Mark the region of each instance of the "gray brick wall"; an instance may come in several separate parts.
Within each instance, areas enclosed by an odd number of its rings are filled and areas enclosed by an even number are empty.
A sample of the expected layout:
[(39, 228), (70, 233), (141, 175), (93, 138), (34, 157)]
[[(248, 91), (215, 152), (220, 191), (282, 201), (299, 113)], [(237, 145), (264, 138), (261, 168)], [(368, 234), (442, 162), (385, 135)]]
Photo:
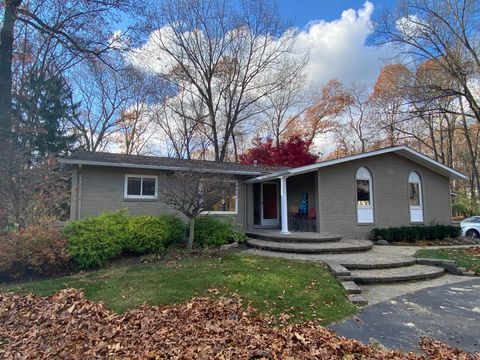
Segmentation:
[[(142, 200), (124, 199), (124, 183), (126, 174), (145, 175), (159, 175), (159, 171), (108, 167), (90, 166), (84, 166), (79, 170), (75, 169), (73, 172), (73, 181), (76, 186), (77, 171), (81, 171), (81, 184), (80, 215), (76, 211), (78, 199), (76, 195), (77, 192), (72, 189), (72, 200), (71, 215), (72, 219), (82, 218), (99, 215), (102, 213), (122, 209), (126, 209), (128, 214), (135, 215), (141, 215), (145, 214), (156, 215), (176, 213), (174, 210), (160, 200)], [(245, 185), (242, 177), (236, 177), (239, 186), (238, 195), (238, 215), (210, 215), (222, 218), (231, 217), (238, 226), (244, 228), (245, 200), (246, 192)], [(158, 187), (162, 186), (160, 177)], [(183, 215), (177, 214), (182, 217)]]
[[(408, 177), (411, 171), (417, 171), (422, 179), (422, 187), (424, 224), (429, 224), (433, 221), (444, 224), (451, 224), (451, 212), (449, 179), (430, 170), (397, 154), (386, 154), (363, 159), (332, 166), (319, 170), (318, 175), (320, 226), (322, 232), (341, 235), (347, 238), (369, 238), (372, 227), (384, 227), (406, 225), (410, 225), (410, 220), (408, 200)], [(373, 175), (374, 225), (357, 224), (356, 205), (356, 193), (355, 178), (356, 172), (361, 165), (367, 167)]]

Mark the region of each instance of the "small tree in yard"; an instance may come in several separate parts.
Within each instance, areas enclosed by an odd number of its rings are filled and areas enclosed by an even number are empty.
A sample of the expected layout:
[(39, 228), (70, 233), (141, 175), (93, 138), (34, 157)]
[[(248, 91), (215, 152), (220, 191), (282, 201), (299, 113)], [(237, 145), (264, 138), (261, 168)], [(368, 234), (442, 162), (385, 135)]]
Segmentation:
[(159, 181), (161, 185), (159, 191), (162, 201), (185, 215), (189, 220), (189, 230), (188, 249), (191, 250), (193, 245), (194, 237), (195, 220), (201, 213), (210, 209), (215, 205), (223, 201), (231, 188), (232, 182), (220, 175), (216, 175), (200, 173), (189, 169), (182, 171), (178, 171), (171, 174), (163, 175)]
[(253, 147), (247, 150), (240, 156), (239, 161), (242, 164), (254, 164), (256, 162), (261, 165), (276, 166), (281, 166), (296, 167), (308, 165), (315, 163), (319, 159), (317, 155), (310, 153), (310, 147), (312, 142), (309, 140), (305, 140), (297, 135), (280, 142), (279, 146), (274, 146), (272, 138), (267, 138), (264, 142), (260, 137), (253, 140)]

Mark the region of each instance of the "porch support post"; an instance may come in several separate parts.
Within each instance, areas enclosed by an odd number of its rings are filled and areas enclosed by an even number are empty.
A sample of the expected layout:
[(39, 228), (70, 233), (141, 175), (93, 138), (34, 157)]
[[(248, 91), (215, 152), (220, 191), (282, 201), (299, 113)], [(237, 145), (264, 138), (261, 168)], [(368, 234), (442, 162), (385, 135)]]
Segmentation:
[(281, 183), (281, 234), (288, 234), (290, 233), (288, 229), (288, 220), (287, 199), (287, 177), (285, 176), (280, 177)]

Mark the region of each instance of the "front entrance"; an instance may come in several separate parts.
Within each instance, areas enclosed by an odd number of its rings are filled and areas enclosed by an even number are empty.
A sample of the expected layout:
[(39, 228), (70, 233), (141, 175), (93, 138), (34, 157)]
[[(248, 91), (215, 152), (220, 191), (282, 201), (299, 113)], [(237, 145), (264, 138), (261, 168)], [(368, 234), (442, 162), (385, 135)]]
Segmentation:
[(262, 183), (261, 190), (262, 205), (261, 208), (261, 225), (279, 225), (278, 196), (278, 184), (266, 182), (267, 183)]

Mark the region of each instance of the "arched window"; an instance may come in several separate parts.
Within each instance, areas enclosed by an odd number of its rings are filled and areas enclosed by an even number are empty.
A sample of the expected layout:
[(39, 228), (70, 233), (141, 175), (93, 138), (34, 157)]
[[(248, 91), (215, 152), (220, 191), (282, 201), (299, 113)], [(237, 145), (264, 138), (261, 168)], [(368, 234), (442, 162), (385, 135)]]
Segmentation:
[(422, 188), (422, 184), (421, 179), (418, 173), (414, 171), (412, 171), (409, 176), (408, 181), (409, 206), (410, 212), (410, 222), (423, 222), (423, 211)]
[(358, 223), (374, 223), (373, 204), (373, 182), (371, 174), (369, 170), (364, 167), (362, 167), (357, 170), (356, 177), (356, 189), (357, 211), (357, 219)]

